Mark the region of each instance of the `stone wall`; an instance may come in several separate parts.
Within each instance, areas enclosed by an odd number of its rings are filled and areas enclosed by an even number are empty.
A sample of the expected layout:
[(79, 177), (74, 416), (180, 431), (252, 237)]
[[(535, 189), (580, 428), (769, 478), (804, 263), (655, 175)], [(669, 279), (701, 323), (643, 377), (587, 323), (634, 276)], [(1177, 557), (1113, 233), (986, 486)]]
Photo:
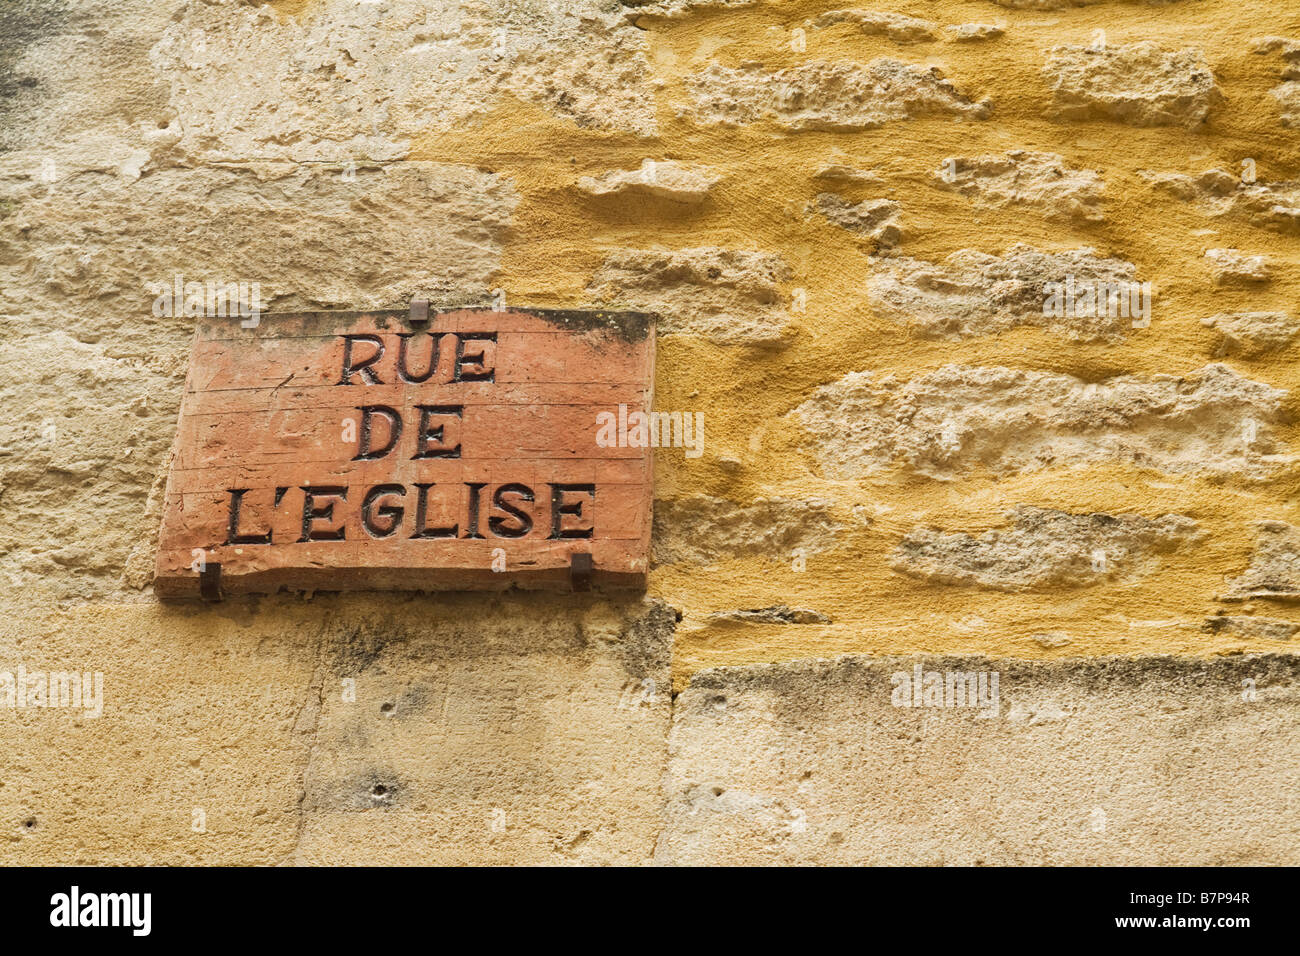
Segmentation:
[[(0, 15), (0, 670), (102, 672), (102, 715), (67, 707), (0, 707), (0, 824), (7, 828), (0, 863), (318, 863), (449, 862), (1298, 863), (1300, 507), (1295, 354), (1300, 306), (1300, 18), (1276, 0), (864, 0), (846, 5), (812, 0), (279, 0), (14, 0)], [(704, 454), (657, 450), (654, 561), (647, 595), (284, 594), (196, 606), (161, 604), (150, 588), (161, 503), (194, 319), (154, 313), (153, 282), (257, 282), (270, 311), (483, 304), (657, 311), (656, 408), (704, 414)], [(972, 707), (898, 694), (918, 664), (922, 673), (998, 676), (996, 701)], [(1128, 313), (1086, 307), (1085, 292), (1120, 290)]]

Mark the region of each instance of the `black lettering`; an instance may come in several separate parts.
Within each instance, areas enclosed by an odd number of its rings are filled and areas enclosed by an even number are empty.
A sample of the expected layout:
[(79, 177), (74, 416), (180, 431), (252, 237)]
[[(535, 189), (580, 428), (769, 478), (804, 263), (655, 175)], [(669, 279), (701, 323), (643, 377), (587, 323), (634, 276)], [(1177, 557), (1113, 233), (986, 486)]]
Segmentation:
[(486, 487), (486, 483), (466, 483), (469, 493), (467, 532), (463, 537), (467, 539), (482, 539), (486, 537), (479, 532), (480, 520), (480, 494), (482, 489)]
[[(359, 438), (358, 454), (351, 460), (356, 461), (378, 460), (388, 454), (396, 445), (401, 435), (403, 427), (400, 413), (391, 407), (382, 405), (358, 407), (362, 414)], [(378, 414), (389, 421), (389, 433), (387, 445), (380, 449), (369, 448), (372, 438), (372, 414)]]
[[(464, 351), (466, 341), (497, 342), (497, 333), (470, 332), (472, 333), (458, 333), (454, 369), (454, 381), (476, 381), (495, 382), (495, 368), (485, 366), (486, 360), (484, 350), (468, 354)], [(466, 366), (476, 367), (478, 371), (467, 371)]]
[(238, 530), (243, 497), (249, 489), (229, 489), (230, 497), (227, 545), (244, 544), (271, 544), (273, 531), (269, 530), (264, 534), (240, 534)]
[(531, 515), (504, 500), (504, 496), (508, 494), (518, 495), (523, 501), (531, 502), (535, 500), (533, 490), (527, 486), (519, 483), (510, 483), (499, 486), (493, 497), (494, 506), (514, 517), (520, 523), (516, 526), (511, 525), (510, 519), (494, 515), (489, 518), (489, 530), (498, 537), (507, 538), (522, 538), (533, 528), (533, 520)]
[(418, 384), (427, 381), (435, 372), (439, 363), (440, 347), (440, 336), (432, 333), (427, 334), (430, 342), (430, 355), (425, 372), (417, 376), (412, 375), (407, 366), (407, 353), (409, 341), (416, 333), (399, 333), (400, 343), (397, 364), (397, 373), (400, 380), (406, 383)]
[(304, 500), (302, 515), (302, 534), (298, 543), (314, 541), (345, 541), (345, 527), (329, 530), (316, 530), (311, 527), (316, 520), (332, 520), (333, 514), (334, 502), (330, 502), (320, 507), (315, 507), (315, 497), (336, 497), (346, 502), (348, 490), (345, 486), (303, 486)]
[(550, 539), (592, 538), (594, 534), (594, 527), (580, 528), (562, 528), (563, 518), (567, 516), (582, 517), (582, 502), (564, 503), (564, 495), (570, 493), (590, 495), (593, 506), (596, 493), (595, 484), (551, 484), (552, 523)]
[(427, 515), (427, 497), (429, 489), (435, 487), (435, 483), (416, 483), (415, 486), (418, 490), (415, 524), (416, 530), (411, 539), (424, 539), (455, 538), (458, 534), (458, 525), (453, 525), (449, 527), (435, 528), (430, 529), (425, 527)]
[(364, 498), (361, 511), (362, 525), (373, 538), (382, 538), (390, 536), (396, 531), (402, 520), (405, 509), (399, 505), (381, 505), (378, 510), (379, 516), (387, 520), (386, 526), (376, 526), (373, 511), (377, 500), (385, 495), (395, 495), (403, 498), (406, 488), (400, 484), (380, 484), (371, 488)]
[[(383, 384), (371, 367), (381, 358), (384, 352), (384, 345), (382, 339), (375, 335), (365, 334), (343, 335), (344, 345), (341, 380), (336, 384), (348, 385), (353, 374), (359, 373), (364, 381), (369, 384)], [(352, 355), (354, 341), (365, 342), (375, 345), (376, 350), (370, 357), (359, 363), (354, 363)]]
[[(429, 419), (435, 415), (462, 418), (463, 406), (434, 406), (416, 405), (421, 411), (416, 446), (416, 453), (411, 460), (434, 459), (453, 459), (461, 457), (461, 447), (459, 443), (453, 447), (447, 447), (443, 444), (444, 426), (430, 427)], [(426, 447), (429, 441), (439, 442), (439, 447)]]

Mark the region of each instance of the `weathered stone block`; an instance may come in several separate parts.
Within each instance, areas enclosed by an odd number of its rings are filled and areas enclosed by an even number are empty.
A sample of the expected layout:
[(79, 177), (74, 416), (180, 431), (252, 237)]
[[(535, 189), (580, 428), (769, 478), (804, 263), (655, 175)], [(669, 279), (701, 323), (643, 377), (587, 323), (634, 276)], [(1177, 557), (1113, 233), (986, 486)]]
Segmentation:
[[(1300, 781), (1300, 756), (1291, 742), (1300, 730), (1300, 660), (1292, 656), (1250, 656), (1216, 661), (1108, 658), (1032, 664), (973, 657), (810, 660), (705, 670), (677, 697), (670, 740), (666, 822), (654, 858), (661, 864), (1020, 865), (1295, 865), (1300, 859), (1300, 820), (1284, 811)], [(959, 704), (969, 676), (997, 676), (993, 707)], [(938, 674), (939, 699), (899, 694), (919, 666), (925, 679)]]

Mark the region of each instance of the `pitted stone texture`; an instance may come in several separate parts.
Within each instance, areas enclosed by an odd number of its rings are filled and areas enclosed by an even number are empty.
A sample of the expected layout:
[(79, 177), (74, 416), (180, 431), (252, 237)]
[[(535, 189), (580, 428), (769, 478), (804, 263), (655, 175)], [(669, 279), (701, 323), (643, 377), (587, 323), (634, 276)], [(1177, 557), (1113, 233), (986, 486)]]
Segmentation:
[[(149, 319), (155, 298), (149, 283), (171, 284), (178, 273), (188, 281), (258, 282), (263, 303), (281, 310), (318, 307), (371, 308), (403, 304), (415, 295), (443, 304), (463, 305), (471, 295), (486, 301), (517, 195), (510, 179), (462, 165), (410, 162), (357, 169), (352, 181), (321, 167), (269, 164), (241, 169), (164, 170), (133, 183), (111, 175), (88, 174), (55, 185), (21, 184), (5, 196), (12, 204), (0, 248), (25, 280), (0, 288), (0, 312), (37, 317), (57, 311), (100, 333), (153, 339), (156, 331)], [(137, 316), (140, 322), (122, 322), (122, 316)]]
[(153, 552), (147, 543), (157, 528), (160, 487), (152, 487), (168, 453), (184, 376), (189, 334), (176, 335), (171, 342), (160, 335), (153, 350), (126, 348), (113, 340), (82, 342), (70, 330), (16, 329), (11, 321), (0, 326), (0, 402), (10, 411), (0, 422), (0, 496), (14, 515), (41, 516), (38, 524), (15, 520), (0, 522), (0, 576), (14, 595), (26, 592), (35, 604), (37, 590), (48, 589), (57, 600), (100, 598), (124, 586), (143, 587)]
[(901, 205), (890, 199), (869, 199), (855, 204), (834, 193), (820, 193), (814, 208), (834, 224), (875, 240), (879, 249), (896, 247), (905, 236), (899, 220)]
[[(300, 833), (295, 852), (285, 862), (308, 865), (384, 864), (632, 864), (648, 862), (661, 819), (661, 785), (671, 701), (669, 666), (675, 615), (666, 605), (559, 601), (539, 604), (508, 599), (488, 604), (467, 601), (421, 619), (371, 615), (322, 645), (321, 693), (309, 713), (312, 748), (303, 774)], [(338, 689), (344, 677), (355, 682), (355, 702), (344, 700)]]
[(408, 154), (413, 137), (430, 129), (452, 129), (488, 112), (504, 92), (534, 102), (584, 127), (649, 134), (655, 131), (653, 81), (644, 56), (644, 34), (598, 0), (583, 0), (563, 5), (465, 5), (447, 0), (390, 0), (384, 4), (332, 3), (316, 6), (295, 17), (276, 17), (267, 6), (189, 2), (182, 17), (163, 31), (148, 57), (159, 81), (169, 86), (171, 107), (181, 123), (176, 155), (185, 162), (263, 159), (326, 162), (398, 159)]
[[(1291, 459), (1270, 434), (1269, 425), (1283, 420), (1284, 391), (1241, 376), (1226, 365), (1212, 364), (1186, 375), (1122, 376), (1093, 384), (1065, 374), (1007, 368), (949, 365), (906, 382), (856, 371), (818, 390), (791, 414), (807, 430), (807, 450), (830, 478), (857, 478), (897, 466), (937, 479), (952, 479), (978, 468), (998, 473), (1030, 472), (1046, 468), (1070, 468), (1096, 463), (1116, 463), (1162, 472), (1260, 479)], [(1258, 429), (1247, 431), (1242, 423), (1255, 420)]]
[(1136, 514), (1072, 514), (1052, 509), (1019, 505), (1010, 516), (1012, 527), (1008, 530), (991, 530), (977, 536), (969, 533), (947, 533), (931, 528), (917, 528), (907, 534), (894, 553), (891, 565), (897, 572), (931, 582), (988, 588), (1008, 592), (1070, 588), (1131, 579), (1156, 565), (1159, 557), (1197, 539), (1196, 523), (1182, 515), (1166, 515), (1153, 520)]
[(749, 63), (734, 69), (715, 64), (688, 79), (687, 87), (694, 101), (687, 114), (701, 123), (739, 125), (767, 120), (792, 130), (859, 130), (875, 128), (892, 121), (931, 115), (944, 115), (972, 119), (986, 119), (992, 109), (988, 101), (974, 102), (949, 82), (937, 67), (921, 67), (890, 59), (877, 59), (868, 64), (816, 61), (776, 72), (765, 71), (760, 64)]
[(1217, 615), (1207, 619), (1201, 629), (1210, 634), (1224, 634), (1247, 639), (1263, 638), (1267, 640), (1288, 641), (1300, 630), (1300, 624), (1284, 620), (1251, 616)]
[(657, 501), (654, 508), (653, 555), (657, 564), (710, 564), (733, 557), (766, 556), (780, 562), (788, 562), (793, 549), (802, 549), (810, 553), (833, 549), (843, 525), (834, 514), (834, 503), (824, 499), (759, 499), (749, 504), (742, 504), (721, 498), (698, 495), (684, 498)]
[(31, 2), (7, 14), (3, 32), (22, 45), (13, 59), (17, 93), (4, 107), (21, 133), (2, 142), (18, 152), (10, 159), (26, 174), (50, 160), (60, 178), (86, 170), (108, 171), (132, 179), (154, 170), (222, 161), (381, 162), (407, 157), (413, 140), (431, 129), (460, 128), (491, 111), (506, 93), (540, 105), (582, 126), (649, 134), (655, 130), (654, 80), (644, 59), (645, 34), (600, 0), (563, 4), (468, 5), (451, 0), (392, 0), (386, 3), (312, 2), (289, 17), (263, 4), (183, 0), (137, 3), (103, 0), (62, 0), (58, 3)]
[(1271, 94), (1278, 102), (1282, 112), (1280, 122), (1282, 126), (1290, 128), (1300, 128), (1300, 81), (1290, 80), (1279, 85), (1272, 90)]
[(12, 0), (0, 14), (0, 169), (7, 175), (62, 181), (89, 169), (136, 179), (141, 167), (170, 161), (182, 131), (164, 85), (149, 64), (149, 51), (184, 8), (183, 0), (137, 3), (118, 0)]
[[(1283, 811), (1300, 785), (1300, 658), (1264, 655), (1207, 661), (1112, 658), (1035, 663), (973, 658), (845, 658), (713, 669), (697, 673), (675, 702), (670, 742), (666, 822), (654, 856), (660, 864), (1086, 865), (1290, 864), (1300, 863), (1300, 819)], [(996, 671), (1000, 679), (997, 717), (980, 708), (893, 707), (896, 674), (912, 675), (915, 664), (940, 675)], [(1254, 681), (1255, 699), (1243, 700), (1243, 680)]]
[(1060, 631), (1043, 632), (1033, 635), (1032, 640), (1040, 647), (1044, 649), (1056, 649), (1067, 646), (1073, 643), (1073, 639), (1068, 633)]
[(769, 607), (753, 609), (738, 609), (713, 613), (709, 617), (710, 622), (773, 624), (820, 624), (831, 623), (831, 617), (811, 609), (801, 608), (792, 608), (786, 605), (775, 605)]
[(1106, 3), (1124, 3), (1129, 2), (1142, 3), (1148, 6), (1164, 6), (1176, 3), (1183, 2), (1183, 0), (989, 0), (1000, 6), (1013, 9), (1038, 10), (1062, 10), (1096, 5)]
[(1115, 284), (1135, 282), (1136, 266), (1120, 259), (1098, 257), (1091, 248), (1046, 252), (1018, 243), (1000, 257), (972, 249), (960, 250), (938, 263), (904, 257), (877, 259), (867, 285), (868, 297), (877, 313), (910, 328), (917, 336), (954, 339), (1002, 332), (1018, 326), (1036, 326), (1077, 341), (1118, 341), (1132, 326), (1133, 320), (1107, 308), (1093, 315), (1044, 315), (1044, 308), (1050, 296), (1049, 283), (1063, 283), (1071, 275), (1076, 281)]
[(1192, 202), (1208, 215), (1216, 217), (1231, 214), (1240, 216), (1253, 225), (1288, 233), (1300, 233), (1300, 181), (1244, 182), (1238, 177), (1218, 169), (1210, 169), (1196, 176), (1138, 170), (1139, 174), (1157, 187), (1185, 201)]
[[(6, 668), (103, 670), (103, 713), (91, 720), (66, 707), (6, 712), (13, 741), (0, 808), (12, 831), (29, 815), (40, 821), (30, 836), (0, 841), (0, 864), (154, 865), (648, 863), (660, 825), (671, 689), (669, 666), (675, 614), (659, 602), (608, 602), (589, 595), (556, 599), (457, 595), (401, 598), (318, 595), (310, 601), (280, 596), (204, 609), (164, 610), (157, 603), (68, 605), (29, 616), (9, 612), (0, 650)], [(193, 831), (196, 808), (206, 814), (206, 832)]]
[(1279, 53), (1283, 61), (1282, 83), (1271, 91), (1271, 95), (1277, 100), (1282, 110), (1280, 121), (1282, 126), (1290, 128), (1300, 128), (1300, 41), (1282, 37), (1265, 37), (1256, 41), (1254, 48), (1256, 53), (1264, 54)]
[(581, 177), (576, 184), (580, 190), (594, 196), (649, 196), (692, 204), (700, 203), (707, 197), (709, 190), (722, 178), (705, 165), (651, 160), (646, 159), (638, 170), (613, 170), (598, 177)]
[(875, 184), (881, 182), (881, 177), (878, 172), (871, 170), (866, 170), (839, 163), (831, 163), (821, 167), (814, 175), (815, 179), (841, 184)]
[(1227, 590), (1222, 596), (1222, 600), (1273, 599), (1287, 601), (1300, 600), (1300, 529), (1286, 522), (1275, 520), (1258, 521), (1256, 543), (1246, 572), (1230, 582)]
[(997, 38), (1003, 36), (1006, 32), (1004, 27), (995, 24), (975, 23), (964, 23), (966, 24), (949, 25), (944, 28), (954, 42), (971, 42)]
[[(13, 453), (0, 459), (0, 480), (6, 504), (43, 517), (50, 534), (32, 535), (22, 523), (8, 522), (0, 533), (0, 564), (13, 586), (51, 586), (60, 597), (91, 597), (146, 586), (157, 524), (155, 476), (166, 466), (195, 318), (155, 311), (160, 287), (170, 292), (178, 275), (186, 282), (258, 283), (264, 309), (375, 307), (422, 296), (445, 305), (487, 300), (517, 193), (507, 178), (457, 165), (412, 162), (359, 170), (351, 183), (334, 172), (282, 163), (243, 169), (159, 170), (133, 182), (111, 174), (88, 173), (49, 185), (19, 182), (8, 190), (0, 253), (13, 278), (0, 287), (0, 367), (0, 396), (11, 410), (0, 439)], [(95, 520), (87, 522), (86, 501), (93, 499)]]
[(611, 253), (589, 283), (586, 292), (592, 300), (610, 307), (655, 312), (661, 316), (657, 333), (699, 335), (720, 344), (775, 346), (783, 345), (788, 317), (778, 284), (790, 280), (792, 272), (781, 256), (758, 251), (703, 247), (677, 250), (655, 249), (622, 249)]
[(1138, 126), (1183, 126), (1191, 129), (1203, 123), (1214, 108), (1225, 102), (1205, 59), (1198, 50), (1167, 51), (1148, 41), (1104, 48), (1061, 46), (1053, 49), (1043, 71), (1052, 87), (1051, 118), (1067, 121), (1110, 119)]
[(1202, 324), (1213, 328), (1221, 335), (1215, 356), (1236, 355), (1253, 358), (1285, 348), (1295, 337), (1300, 328), (1300, 322), (1285, 312), (1243, 312), (1221, 314), (1201, 319)]
[(902, 14), (883, 11), (856, 9), (841, 9), (822, 14), (811, 22), (814, 27), (822, 28), (841, 23), (853, 23), (864, 35), (881, 36), (901, 44), (912, 44), (937, 40), (937, 25), (933, 22)]
[[(537, 102), (556, 115), (572, 120), (578, 128), (630, 132), (646, 138), (657, 134), (654, 92), (659, 85), (644, 56), (645, 42), (642, 31), (607, 23), (602, 16), (608, 5), (596, 0), (586, 0), (586, 8), (574, 13), (572, 7), (546, 4), (525, 10), (518, 43), (511, 42), (516, 28), (513, 22), (506, 25), (508, 73), (502, 79), (501, 90)], [(565, 22), (558, 38), (535, 36), (532, 24), (537, 9)], [(496, 26), (493, 37), (500, 35), (501, 26)]]
[(1243, 253), (1239, 250), (1227, 248), (1208, 249), (1205, 254), (1210, 261), (1214, 285), (1219, 286), (1268, 282), (1271, 277), (1271, 269), (1268, 257), (1264, 255), (1251, 255)]
[(754, 5), (759, 0), (618, 0), (626, 8), (625, 15), (633, 21), (645, 14), (670, 18), (679, 18), (699, 10), (722, 9), (735, 9)]
[[(32, 587), (19, 594), (6, 588), (5, 626), (0, 635), (0, 670), (102, 672), (102, 713), (91, 718), (79, 707), (32, 707), (4, 710), (7, 754), (5, 784), (0, 790), (0, 813), (8, 822), (9, 837), (0, 841), (0, 865), (80, 865), (89, 866), (274, 865), (293, 851), (301, 777), (311, 740), (294, 725), (305, 706), (326, 691), (337, 699), (341, 687), (336, 677), (325, 691), (311, 685), (326, 610), (297, 602), (277, 616), (271, 606), (226, 608), (216, 613), (168, 613), (155, 602), (53, 602)], [(51, 527), (48, 533), (70, 543), (76, 537), (67, 527)], [(96, 493), (96, 485), (67, 491), (70, 497)], [(38, 822), (29, 832), (20, 825), (28, 817)]]
[(1257, 38), (1253, 46), (1254, 51), (1259, 54), (1279, 53), (1284, 63), (1282, 78), (1290, 81), (1300, 79), (1300, 40), (1277, 36)]
[(1023, 205), (1040, 209), (1046, 218), (1056, 221), (1100, 222), (1104, 217), (1101, 207), (1103, 185), (1096, 171), (1070, 168), (1058, 154), (1013, 149), (1006, 154), (948, 158), (935, 173), (939, 187), (973, 198), (980, 204), (996, 207)]

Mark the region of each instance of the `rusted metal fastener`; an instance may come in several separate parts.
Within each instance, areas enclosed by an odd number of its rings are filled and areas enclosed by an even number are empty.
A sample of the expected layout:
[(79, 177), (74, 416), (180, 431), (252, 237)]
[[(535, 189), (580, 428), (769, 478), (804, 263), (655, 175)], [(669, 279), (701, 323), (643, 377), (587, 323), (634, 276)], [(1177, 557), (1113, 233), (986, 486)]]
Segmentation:
[(426, 299), (413, 299), (410, 304), (409, 315), (409, 321), (411, 325), (424, 325), (428, 323), (429, 319), (429, 301)]
[(591, 587), (591, 580), (594, 567), (593, 557), (591, 553), (583, 552), (571, 553), (570, 578), (573, 591), (589, 591)]
[(221, 601), (223, 597), (221, 586), (221, 575), (222, 567), (220, 563), (207, 562), (204, 566), (199, 578), (200, 595), (203, 600), (213, 602)]

